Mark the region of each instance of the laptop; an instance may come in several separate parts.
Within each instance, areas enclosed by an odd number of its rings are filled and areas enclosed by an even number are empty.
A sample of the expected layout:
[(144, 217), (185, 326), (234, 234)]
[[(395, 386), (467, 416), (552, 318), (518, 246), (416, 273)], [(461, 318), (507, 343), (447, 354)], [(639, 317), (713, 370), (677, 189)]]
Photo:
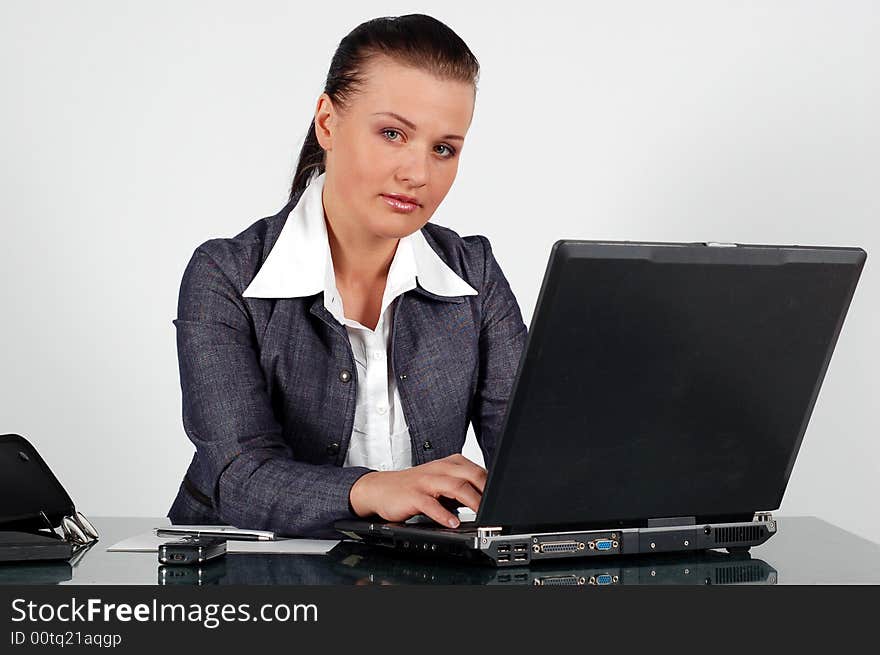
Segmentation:
[(363, 519), (337, 521), (334, 528), (354, 540), (407, 552), (506, 566), (525, 566), (545, 560), (720, 549), (739, 554), (765, 542), (778, 531), (772, 511), (778, 509), (867, 255), (861, 248), (760, 245), (724, 243), (672, 243), (559, 240), (553, 245), (522, 357), (508, 403), (505, 421), (477, 514), (453, 530), (420, 515), (405, 522)]

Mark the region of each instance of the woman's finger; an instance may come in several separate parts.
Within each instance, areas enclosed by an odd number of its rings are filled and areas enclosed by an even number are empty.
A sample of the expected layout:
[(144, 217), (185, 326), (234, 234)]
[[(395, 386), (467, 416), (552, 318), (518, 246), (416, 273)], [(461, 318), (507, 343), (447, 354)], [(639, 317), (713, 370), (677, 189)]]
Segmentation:
[(480, 494), (474, 486), (466, 479), (449, 476), (436, 476), (432, 481), (431, 480), (433, 496), (441, 495), (458, 501), (462, 504), (475, 512), (478, 511), (481, 498)]
[(453, 477), (464, 479), (471, 483), (481, 494), (484, 490), (487, 477), (486, 471), (477, 465), (464, 458), (464, 462), (460, 463), (446, 462), (440, 462), (436, 468), (436, 472)]
[(457, 517), (444, 508), (435, 498), (425, 494), (416, 506), (418, 511), (440, 524), (454, 528), (458, 527), (460, 522)]

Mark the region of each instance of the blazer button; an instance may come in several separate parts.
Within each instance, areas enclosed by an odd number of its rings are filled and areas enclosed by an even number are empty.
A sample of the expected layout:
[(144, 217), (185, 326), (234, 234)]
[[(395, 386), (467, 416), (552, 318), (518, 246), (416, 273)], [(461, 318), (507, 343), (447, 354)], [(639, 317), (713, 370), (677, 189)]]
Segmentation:
[(326, 451), (329, 455), (334, 455), (338, 454), (340, 448), (339, 444), (335, 442), (327, 446)]
[(339, 374), (339, 378), (343, 383), (347, 383), (351, 380), (352, 376), (351, 372), (347, 369), (343, 369)]
[(425, 440), (423, 444), (423, 449), (426, 450), (431, 450), (433, 446), (429, 440)]

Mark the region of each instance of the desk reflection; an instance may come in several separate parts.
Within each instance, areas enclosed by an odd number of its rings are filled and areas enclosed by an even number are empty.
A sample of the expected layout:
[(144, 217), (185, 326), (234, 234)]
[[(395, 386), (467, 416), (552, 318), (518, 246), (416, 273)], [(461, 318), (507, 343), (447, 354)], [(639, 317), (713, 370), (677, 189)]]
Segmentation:
[(729, 554), (716, 551), (632, 557), (608, 557), (599, 562), (594, 559), (534, 564), (530, 567), (497, 569), (493, 567), (425, 559), (404, 554), (393, 554), (359, 543), (346, 541), (339, 544), (325, 556), (305, 555), (231, 554), (202, 566), (183, 566), (163, 565), (158, 567), (158, 584), (163, 585), (219, 585), (238, 584), (261, 585), (307, 585), (312, 584), (369, 585), (454, 584), (476, 585), (591, 586), (624, 585), (704, 585), (777, 584), (777, 571), (773, 566), (748, 554)]

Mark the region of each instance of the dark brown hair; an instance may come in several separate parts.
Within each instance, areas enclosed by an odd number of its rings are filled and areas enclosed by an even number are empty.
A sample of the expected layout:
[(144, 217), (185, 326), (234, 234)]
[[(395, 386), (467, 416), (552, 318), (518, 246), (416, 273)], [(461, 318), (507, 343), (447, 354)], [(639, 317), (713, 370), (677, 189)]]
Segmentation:
[[(435, 18), (422, 14), (410, 14), (405, 16), (376, 18), (361, 24), (342, 39), (332, 59), (323, 90), (337, 106), (343, 108), (364, 82), (363, 71), (366, 63), (378, 55), (387, 55), (399, 63), (424, 70), (442, 79), (474, 83), (475, 92), (479, 76), (479, 63), (464, 41), (450, 28)], [(291, 201), (300, 196), (312, 177), (325, 171), (325, 154), (316, 137), (314, 118), (301, 149), (289, 196)]]

